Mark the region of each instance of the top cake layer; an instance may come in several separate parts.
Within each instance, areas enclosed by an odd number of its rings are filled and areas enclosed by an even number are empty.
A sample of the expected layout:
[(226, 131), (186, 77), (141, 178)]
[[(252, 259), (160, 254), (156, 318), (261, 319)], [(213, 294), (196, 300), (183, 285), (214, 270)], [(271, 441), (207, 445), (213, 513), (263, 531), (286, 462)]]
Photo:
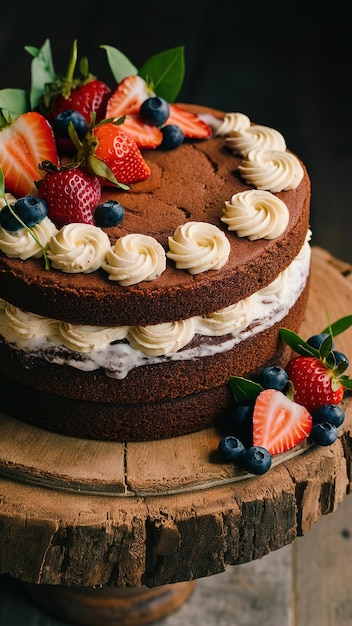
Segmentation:
[[(145, 152), (144, 156), (151, 170), (151, 175), (147, 180), (132, 185), (128, 192), (106, 187), (102, 199), (116, 199), (125, 207), (125, 218), (118, 226), (104, 229), (112, 247), (119, 238), (136, 232), (154, 238), (168, 254), (171, 239), (179, 225), (192, 222), (212, 224), (224, 234), (229, 244), (229, 258), (221, 268), (193, 274), (185, 269), (179, 269), (171, 258), (166, 258), (166, 269), (155, 279), (124, 286), (109, 278), (109, 274), (103, 267), (89, 273), (67, 273), (53, 268), (45, 270), (43, 259), (28, 259), (24, 261), (0, 254), (1, 297), (15, 305), (37, 314), (77, 324), (118, 326), (127, 324), (146, 325), (178, 320), (215, 311), (241, 300), (270, 284), (282, 270), (289, 266), (300, 250), (305, 240), (309, 224), (310, 181), (302, 163), (303, 177), (297, 188), (273, 192), (275, 196), (284, 202), (288, 209), (289, 217), (288, 224), (283, 233), (272, 239), (249, 240), (228, 229), (222, 218), (226, 202), (230, 202), (233, 195), (255, 187), (244, 180), (250, 180), (250, 172), (246, 177), (244, 157), (236, 154), (225, 138), (214, 133), (210, 139), (185, 143), (173, 151), (151, 150)], [(186, 105), (189, 110), (203, 116), (214, 124), (224, 119), (225, 113), (202, 107)]]

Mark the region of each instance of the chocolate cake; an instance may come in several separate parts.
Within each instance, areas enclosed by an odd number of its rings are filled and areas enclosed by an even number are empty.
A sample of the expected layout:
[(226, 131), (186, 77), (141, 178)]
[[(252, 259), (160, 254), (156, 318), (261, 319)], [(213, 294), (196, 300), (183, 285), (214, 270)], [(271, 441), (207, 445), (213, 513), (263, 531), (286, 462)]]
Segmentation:
[[(140, 149), (151, 174), (128, 189), (103, 185), (101, 202), (115, 199), (125, 208), (124, 220), (112, 227), (73, 223), (58, 229), (48, 217), (33, 228), (41, 242), (41, 232), (46, 232), (45, 250), (50, 269), (44, 263), (43, 250), (24, 253), (32, 234), (24, 228), (12, 233), (0, 226), (0, 341), (1, 409), (14, 417), (53, 431), (84, 438), (133, 441), (172, 437), (193, 432), (213, 425), (230, 402), (229, 375), (252, 376), (269, 363), (284, 364), (289, 356), (278, 334), (282, 326), (298, 331), (305, 311), (309, 285), (309, 239), (310, 181), (303, 163), (288, 150), (279, 132), (250, 122), (246, 116), (236, 113), (230, 114), (200, 106), (180, 104), (180, 108), (199, 118), (210, 130), (207, 139), (187, 138), (176, 149)], [(21, 238), (21, 253), (16, 249)]]

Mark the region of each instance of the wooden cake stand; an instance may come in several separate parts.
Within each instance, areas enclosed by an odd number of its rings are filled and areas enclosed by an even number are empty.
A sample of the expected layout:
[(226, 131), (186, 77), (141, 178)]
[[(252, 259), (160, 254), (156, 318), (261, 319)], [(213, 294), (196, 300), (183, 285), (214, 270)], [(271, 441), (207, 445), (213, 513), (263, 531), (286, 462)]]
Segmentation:
[[(73, 623), (99, 626), (144, 624), (163, 617), (182, 603), (192, 591), (195, 579), (223, 572), (226, 567), (257, 559), (294, 541), (296, 537), (304, 535), (322, 516), (336, 510), (350, 489), (352, 442), (352, 399), (346, 396), (343, 403), (347, 418), (339, 430), (339, 439), (330, 447), (306, 445), (275, 458), (268, 474), (257, 477), (240, 472), (230, 465), (220, 463), (216, 453), (219, 437), (213, 429), (173, 439), (143, 443), (125, 443), (90, 441), (49, 433), (0, 414), (0, 571), (24, 582), (32, 596), (51, 611)], [(327, 326), (327, 314), (331, 322), (352, 313), (352, 294), (351, 267), (334, 259), (322, 249), (313, 248), (310, 300), (301, 334), (306, 338)], [(336, 346), (352, 360), (352, 328), (336, 338)]]

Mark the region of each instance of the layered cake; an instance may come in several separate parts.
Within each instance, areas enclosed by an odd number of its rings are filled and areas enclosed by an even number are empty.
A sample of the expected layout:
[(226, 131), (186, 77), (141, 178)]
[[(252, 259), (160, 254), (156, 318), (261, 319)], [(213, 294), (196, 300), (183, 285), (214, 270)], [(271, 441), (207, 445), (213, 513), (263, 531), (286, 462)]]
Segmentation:
[[(199, 138), (183, 126), (184, 140), (176, 147), (161, 145), (151, 148), (138, 145), (146, 169), (143, 178), (127, 185), (114, 185), (101, 177), (99, 205), (114, 199), (123, 211), (123, 217), (116, 225), (98, 225), (92, 206), (91, 220), (61, 224), (49, 213), (35, 225), (22, 224), (14, 231), (0, 225), (0, 342), (1, 409), (13, 416), (49, 430), (85, 438), (134, 441), (171, 437), (190, 433), (213, 425), (230, 401), (229, 376), (252, 376), (268, 364), (285, 364), (289, 355), (278, 334), (282, 326), (298, 331), (306, 307), (309, 284), (310, 254), (309, 238), (310, 182), (304, 164), (287, 148), (284, 137), (276, 130), (260, 125), (242, 113), (227, 113), (199, 105), (170, 105), (170, 117), (162, 126), (182, 124), (182, 111), (203, 130)], [(121, 128), (130, 133), (140, 108), (140, 101), (136, 109), (126, 108)], [(120, 118), (120, 111), (115, 112), (116, 90), (111, 91), (102, 117)], [(15, 206), (18, 191), (5, 183), (2, 207)], [(44, 186), (33, 184), (30, 195), (44, 196)], [(37, 178), (45, 181), (46, 174), (39, 168)]]

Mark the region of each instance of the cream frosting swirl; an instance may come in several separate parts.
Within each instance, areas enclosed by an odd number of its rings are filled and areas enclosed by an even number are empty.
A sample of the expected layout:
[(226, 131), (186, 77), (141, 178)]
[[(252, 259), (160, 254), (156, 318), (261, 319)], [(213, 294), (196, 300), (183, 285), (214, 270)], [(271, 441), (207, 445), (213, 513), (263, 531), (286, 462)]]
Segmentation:
[(76, 325), (65, 322), (61, 322), (58, 329), (59, 331), (60, 337), (65, 345), (73, 350), (86, 353), (99, 348), (103, 347), (113, 342), (127, 338), (128, 326), (110, 327), (103, 327), (87, 325)]
[(1, 329), (3, 336), (13, 338), (20, 340), (28, 340), (39, 339), (46, 337), (52, 339), (58, 339), (59, 334), (58, 331), (59, 323), (57, 320), (41, 316), (21, 309), (7, 302), (5, 306), (1, 311)]
[(128, 338), (132, 347), (148, 355), (153, 356), (167, 355), (178, 351), (190, 342), (194, 335), (193, 318), (179, 321), (162, 323), (143, 327), (139, 326), (129, 328)]
[(228, 334), (235, 336), (241, 331), (248, 326), (253, 316), (252, 301), (249, 297), (234, 304), (209, 314), (202, 316), (195, 317), (195, 332), (202, 335), (209, 336), (220, 336)]
[(128, 234), (118, 239), (113, 247), (110, 247), (106, 256), (106, 263), (102, 263), (102, 268), (109, 273), (109, 279), (117, 281), (123, 286), (133, 285), (142, 281), (150, 281), (156, 279), (166, 268), (166, 258), (164, 249), (156, 239), (150, 236), (139, 234)]
[(289, 212), (285, 203), (279, 198), (268, 191), (262, 190), (251, 189), (233, 195), (230, 202), (226, 201), (221, 220), (226, 223), (230, 231), (235, 231), (238, 237), (248, 237), (249, 240), (266, 239), (274, 239), (281, 235), (285, 230), (289, 221)]
[(217, 226), (204, 222), (187, 222), (177, 227), (173, 237), (168, 237), (169, 247), (167, 257), (175, 262), (178, 269), (186, 269), (192, 274), (196, 274), (210, 270), (218, 270), (227, 262), (230, 251), (230, 244), (225, 234)]
[(71, 223), (62, 227), (55, 236), (51, 238), (47, 255), (52, 265), (55, 269), (59, 269), (66, 273), (90, 273), (99, 269), (106, 255), (107, 251), (110, 247), (110, 241), (106, 233), (99, 228), (90, 224), (76, 223)]
[(242, 129), (246, 129), (250, 127), (250, 120), (248, 116), (239, 112), (225, 113), (224, 120), (220, 123), (216, 129), (215, 136), (225, 136), (229, 135), (233, 131), (237, 131)]
[(43, 248), (47, 250), (51, 238), (57, 234), (58, 230), (52, 221), (46, 216), (42, 221), (30, 229), (22, 228), (16, 231), (8, 231), (0, 226), (0, 250), (7, 256), (11, 258), (17, 258), (24, 260), (31, 258), (41, 258), (43, 255)]
[(248, 184), (252, 184), (258, 189), (268, 190), (274, 193), (293, 189), (297, 188), (301, 181), (304, 174), (302, 166), (297, 157), (291, 153), (286, 151), (268, 150), (251, 150), (238, 168), (241, 175)]
[(278, 131), (276, 129), (261, 125), (253, 125), (249, 127), (237, 129), (231, 131), (225, 141), (227, 146), (236, 154), (246, 156), (252, 149), (261, 150), (269, 150), (286, 151), (286, 143), (282, 134)]

